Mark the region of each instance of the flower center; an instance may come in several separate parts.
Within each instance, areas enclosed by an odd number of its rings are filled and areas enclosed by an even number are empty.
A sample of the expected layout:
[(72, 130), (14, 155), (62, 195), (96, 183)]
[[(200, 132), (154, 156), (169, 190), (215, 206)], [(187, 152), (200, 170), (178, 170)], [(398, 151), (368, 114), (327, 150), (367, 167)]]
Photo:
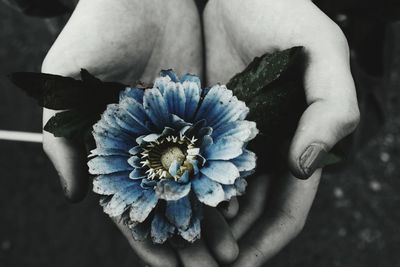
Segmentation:
[(195, 139), (191, 140), (186, 137), (167, 136), (167, 137), (146, 144), (142, 153), (142, 165), (150, 168), (146, 171), (149, 179), (154, 179), (171, 178), (177, 180), (187, 171), (192, 172), (193, 170), (192, 160), (195, 160), (200, 150), (194, 146)]
[(174, 147), (169, 147), (164, 150), (161, 154), (160, 160), (163, 167), (168, 170), (173, 162), (176, 160), (178, 164), (182, 165), (186, 157), (185, 155), (179, 147), (173, 146)]

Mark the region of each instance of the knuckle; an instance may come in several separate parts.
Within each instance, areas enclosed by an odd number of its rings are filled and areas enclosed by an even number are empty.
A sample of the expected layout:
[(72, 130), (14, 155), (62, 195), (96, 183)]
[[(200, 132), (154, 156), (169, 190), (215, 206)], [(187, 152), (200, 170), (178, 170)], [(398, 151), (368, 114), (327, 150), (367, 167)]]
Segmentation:
[(357, 127), (360, 121), (360, 112), (357, 106), (352, 113), (351, 111), (351, 116), (349, 116), (349, 125), (353, 131), (356, 127)]
[(341, 115), (342, 126), (342, 130), (343, 128), (345, 135), (354, 131), (358, 125), (360, 120), (360, 112), (358, 108), (357, 104), (352, 104), (348, 110), (344, 112), (342, 116)]

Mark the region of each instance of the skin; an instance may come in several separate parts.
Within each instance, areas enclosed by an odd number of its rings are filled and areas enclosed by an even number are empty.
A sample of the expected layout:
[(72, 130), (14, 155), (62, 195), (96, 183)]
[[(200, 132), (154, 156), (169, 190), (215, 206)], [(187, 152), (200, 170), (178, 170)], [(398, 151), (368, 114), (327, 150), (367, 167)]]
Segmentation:
[[(109, 1), (105, 0), (81, 0), (77, 6), (72, 16), (48, 53), (42, 65), (42, 72), (70, 76), (77, 76), (80, 68), (86, 68), (95, 75), (106, 80), (119, 80), (129, 84), (134, 84), (138, 80), (151, 83), (161, 69), (173, 68), (180, 74), (188, 72), (202, 74), (202, 57), (201, 36), (199, 16), (193, 2), (182, 0), (176, 0), (168, 1), (168, 5), (163, 0), (146, 2), (130, 0)], [(59, 173), (66, 197), (73, 202), (81, 200), (86, 194), (89, 185), (84, 149), (78, 145), (62, 138), (56, 138), (44, 131), (44, 149)], [(154, 266), (178, 266), (180, 252), (176, 253), (170, 246), (156, 246), (149, 242), (137, 242), (133, 240), (127, 228), (116, 219), (116, 224), (125, 236), (133, 249), (143, 260), (147, 264)], [(214, 261), (204, 243), (196, 245), (208, 256), (209, 261)], [(43, 124), (56, 112), (45, 109), (43, 113)], [(178, 14), (173, 10), (181, 10)]]
[[(241, 71), (255, 57), (264, 53), (299, 45), (305, 46), (309, 62), (306, 72), (305, 83), (308, 107), (301, 119), (290, 149), (289, 162), (292, 173), (301, 178), (307, 177), (299, 166), (299, 159), (304, 150), (312, 143), (320, 143), (327, 151), (339, 140), (352, 131), (357, 124), (359, 115), (353, 82), (349, 68), (347, 42), (339, 28), (308, 0), (252, 0), (244, 5), (242, 0), (211, 0), (207, 5), (203, 15), (205, 42), (206, 76), (210, 85), (219, 82), (225, 83), (234, 74)], [(184, 0), (153, 1), (127, 0), (81, 0), (67, 24), (48, 53), (43, 63), (42, 72), (76, 77), (80, 69), (85, 68), (102, 79), (121, 81), (132, 85), (138, 80), (151, 83), (161, 69), (173, 68), (180, 75), (187, 72), (202, 75), (202, 42), (199, 15), (193, 2)], [(116, 219), (115, 222), (127, 239), (134, 251), (150, 266), (217, 266), (222, 263), (234, 266), (260, 266), (279, 251), (301, 231), (315, 195), (322, 170), (318, 170), (307, 180), (300, 180), (288, 173), (279, 178), (280, 183), (269, 183), (274, 177), (263, 175), (250, 178), (248, 193), (238, 202), (236, 198), (217, 210), (207, 209), (204, 221), (203, 239), (185, 247), (155, 246), (150, 241), (138, 242), (133, 240), (127, 228)], [(44, 131), (44, 149), (60, 175), (60, 180), (67, 198), (74, 203), (84, 198), (88, 188), (88, 178), (84, 148), (63, 138), (56, 138)], [(43, 124), (56, 112), (44, 109)]]
[[(328, 151), (341, 139), (353, 131), (360, 120), (354, 84), (349, 67), (349, 51), (346, 39), (338, 26), (332, 21), (309, 0), (251, 0), (244, 3), (238, 0), (211, 0), (207, 5), (203, 15), (205, 37), (206, 65), (206, 74), (209, 85), (218, 82), (225, 83), (231, 77), (245, 68), (254, 57), (270, 52), (281, 50), (300, 45), (305, 47), (305, 51), (308, 61), (306, 68), (304, 83), (308, 107), (301, 117), (289, 151), (288, 161), (291, 172), (277, 177), (263, 175), (248, 179), (250, 184), (246, 196), (241, 200), (239, 213), (230, 223), (233, 234), (239, 241), (239, 256), (231, 266), (260, 266), (277, 253), (302, 230), (317, 190), (321, 174), (320, 166), (315, 166), (316, 171), (309, 177), (300, 166), (300, 157), (309, 145), (317, 143)], [(271, 179), (278, 179), (271, 189)], [(294, 175), (300, 178), (309, 178), (305, 180), (296, 179)]]

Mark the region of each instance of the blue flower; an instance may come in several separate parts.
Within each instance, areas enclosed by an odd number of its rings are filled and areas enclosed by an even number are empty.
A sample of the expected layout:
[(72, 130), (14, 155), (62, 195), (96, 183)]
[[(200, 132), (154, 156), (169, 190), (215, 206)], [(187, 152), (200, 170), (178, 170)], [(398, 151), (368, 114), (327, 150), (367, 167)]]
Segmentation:
[(153, 88), (128, 88), (120, 94), (119, 104), (109, 104), (99, 121), (93, 126), (93, 135), (96, 142), (96, 149), (92, 150), (88, 164), (90, 173), (96, 175), (93, 182), (93, 191), (103, 196), (100, 203), (108, 215), (114, 217), (121, 217), (131, 230), (133, 237), (140, 241), (150, 235), (154, 243), (163, 243), (175, 233), (191, 243), (200, 237), (200, 225), (203, 204), (214, 207), (221, 202), (244, 193), (247, 184), (244, 178), (252, 173), (256, 166), (256, 154), (246, 149), (247, 143), (257, 135), (258, 131), (254, 122), (244, 120), (249, 111), (244, 102), (239, 100), (223, 85), (218, 85), (202, 90), (198, 76), (186, 74), (180, 80), (172, 70), (161, 71), (160, 77), (156, 79)]

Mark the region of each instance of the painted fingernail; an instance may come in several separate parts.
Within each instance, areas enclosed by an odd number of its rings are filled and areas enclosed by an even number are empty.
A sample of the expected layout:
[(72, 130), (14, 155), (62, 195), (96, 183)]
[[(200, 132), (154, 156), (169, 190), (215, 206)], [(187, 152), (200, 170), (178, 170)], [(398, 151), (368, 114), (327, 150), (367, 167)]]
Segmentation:
[(299, 164), (302, 171), (305, 179), (309, 177), (313, 174), (315, 170), (321, 167), (322, 167), (323, 160), (327, 154), (327, 152), (325, 149), (324, 145), (318, 143), (314, 143), (307, 147), (306, 149), (300, 157), (299, 160)]

